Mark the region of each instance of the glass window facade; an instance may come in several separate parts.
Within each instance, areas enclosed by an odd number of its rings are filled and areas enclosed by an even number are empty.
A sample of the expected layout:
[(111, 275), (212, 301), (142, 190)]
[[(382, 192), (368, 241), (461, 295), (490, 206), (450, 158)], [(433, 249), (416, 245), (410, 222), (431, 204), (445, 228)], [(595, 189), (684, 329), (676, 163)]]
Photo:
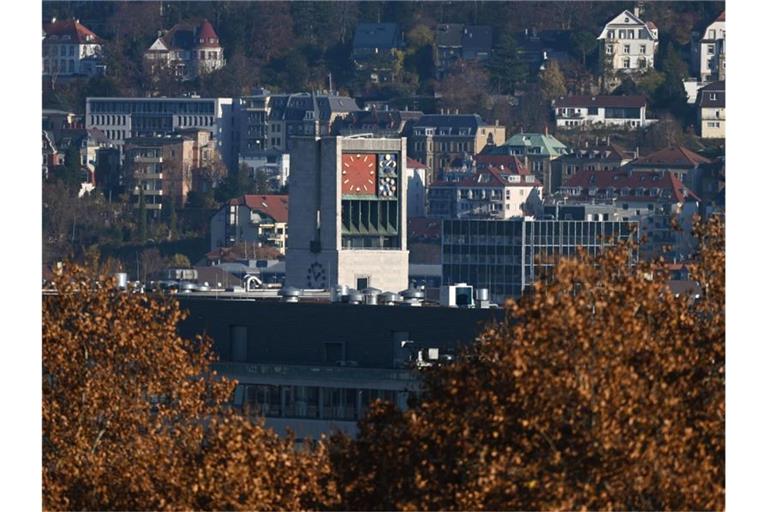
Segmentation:
[(584, 247), (590, 255), (617, 239), (623, 240), (629, 237), (636, 223), (615, 221), (549, 220), (532, 220), (515, 219), (506, 221), (496, 220), (443, 220), (442, 260), (444, 284), (467, 283), (479, 288), (488, 288), (493, 300), (501, 303), (506, 297), (519, 297), (535, 280), (544, 278), (561, 257), (575, 255), (578, 247)]

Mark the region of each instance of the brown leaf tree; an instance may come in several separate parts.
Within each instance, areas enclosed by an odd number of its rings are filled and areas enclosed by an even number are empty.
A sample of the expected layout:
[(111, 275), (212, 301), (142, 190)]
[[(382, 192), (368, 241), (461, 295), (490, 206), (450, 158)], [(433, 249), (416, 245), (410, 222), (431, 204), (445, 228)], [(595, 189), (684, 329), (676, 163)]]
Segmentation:
[(703, 289), (699, 298), (677, 297), (669, 291), (664, 273), (654, 263), (627, 264), (631, 248), (625, 243), (593, 259), (584, 256), (559, 263), (549, 284), (536, 286), (529, 298), (509, 304), (507, 322), (490, 326), (454, 363), (425, 371), (422, 400), (407, 412), (380, 402), (361, 423), (357, 440), (336, 436), (332, 455), (344, 509), (467, 510), (493, 509), (498, 510), (711, 510), (724, 508), (724, 385), (724, 228), (718, 219), (698, 227), (699, 253), (690, 275)]
[(209, 339), (186, 340), (177, 336), (176, 325), (184, 316), (176, 301), (142, 294), (119, 293), (107, 279), (95, 280), (80, 268), (71, 268), (55, 277), (56, 294), (43, 299), (43, 503), (47, 510), (209, 510), (213, 509), (242, 510), (305, 509), (333, 506), (335, 493), (323, 444), (315, 449), (296, 449), (291, 438), (282, 439), (259, 423), (252, 423), (225, 407), (236, 383), (216, 376), (209, 366), (215, 359)]

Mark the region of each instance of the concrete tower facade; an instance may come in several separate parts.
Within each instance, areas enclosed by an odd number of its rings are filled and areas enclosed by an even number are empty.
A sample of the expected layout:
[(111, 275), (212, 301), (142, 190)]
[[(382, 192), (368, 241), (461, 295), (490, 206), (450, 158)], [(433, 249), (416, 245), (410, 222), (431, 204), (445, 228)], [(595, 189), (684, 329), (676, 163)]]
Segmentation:
[(289, 234), (286, 257), (286, 285), (301, 288), (323, 289), (338, 285), (359, 289), (374, 287), (387, 291), (399, 291), (408, 288), (408, 253), (406, 240), (407, 182), (405, 178), (406, 156), (406, 139), (339, 137), (297, 137), (291, 151), (291, 173), (289, 223)]

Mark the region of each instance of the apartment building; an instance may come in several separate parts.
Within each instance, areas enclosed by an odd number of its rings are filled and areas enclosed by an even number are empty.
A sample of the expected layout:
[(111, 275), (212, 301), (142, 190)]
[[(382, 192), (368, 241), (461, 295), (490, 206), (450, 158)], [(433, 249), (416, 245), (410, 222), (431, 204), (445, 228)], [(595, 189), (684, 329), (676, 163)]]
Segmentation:
[(133, 197), (134, 203), (138, 207), (142, 195), (145, 207), (156, 215), (163, 208), (163, 198), (170, 198), (179, 208), (186, 203), (188, 193), (193, 190), (203, 191), (206, 186), (205, 168), (215, 164), (217, 148), (206, 130), (191, 130), (173, 135), (136, 137), (130, 138), (126, 141), (124, 150), (127, 173), (126, 182)]
[(570, 152), (567, 146), (551, 135), (546, 128), (544, 133), (521, 132), (513, 135), (499, 146), (485, 148), (483, 155), (500, 155), (515, 156), (523, 161), (526, 166), (543, 186), (543, 195), (550, 194), (553, 190), (551, 185), (552, 161)]
[(436, 181), (429, 188), (429, 213), (431, 217), (459, 219), (468, 218), (487, 218), (506, 219), (528, 215), (533, 215), (541, 203), (542, 184), (518, 161), (517, 166), (512, 168), (501, 166), (497, 167), (487, 166), (458, 181)]
[(214, 214), (210, 222), (210, 245), (211, 251), (221, 247), (232, 247), (244, 242), (249, 244), (253, 243), (257, 247), (272, 247), (278, 250), (281, 254), (285, 254), (287, 235), (288, 211), (288, 195), (245, 195), (231, 200)]
[(699, 90), (696, 101), (699, 132), (702, 138), (709, 138), (724, 139), (726, 134), (725, 123), (725, 81), (717, 81), (707, 85)]
[(725, 81), (725, 10), (719, 16), (700, 31), (693, 31), (691, 39), (691, 71), (693, 75), (699, 77), (701, 82)]
[(440, 171), (477, 154), (484, 150), (486, 146), (498, 144), (505, 139), (506, 130), (503, 126), (499, 126), (498, 121), (494, 124), (485, 123), (478, 114), (431, 114), (422, 116), (418, 121), (414, 122), (408, 131), (408, 152), (409, 156), (425, 164), (430, 172), (427, 178), (428, 186)]

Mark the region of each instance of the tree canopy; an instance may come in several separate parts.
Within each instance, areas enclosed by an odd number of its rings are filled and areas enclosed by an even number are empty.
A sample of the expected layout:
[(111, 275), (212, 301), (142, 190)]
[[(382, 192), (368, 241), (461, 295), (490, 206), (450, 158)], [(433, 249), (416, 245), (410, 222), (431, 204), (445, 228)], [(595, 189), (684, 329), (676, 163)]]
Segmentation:
[(657, 262), (628, 265), (631, 249), (624, 243), (593, 259), (584, 255), (559, 263), (549, 284), (538, 284), (528, 298), (508, 304), (508, 321), (488, 327), (455, 363), (424, 371), (423, 399), (408, 411), (399, 411), (390, 404), (378, 404), (360, 424), (360, 435), (354, 440), (338, 435), (332, 455), (345, 509), (471, 510), (606, 509), (637, 510), (724, 509), (725, 406), (724, 343), (724, 241), (722, 224), (716, 220), (696, 228), (701, 247), (690, 277), (701, 285), (701, 297), (675, 296), (667, 286), (665, 273)]
[(116, 291), (108, 279), (95, 280), (81, 268), (67, 268), (54, 278), (55, 295), (44, 297), (43, 308), (43, 507), (56, 510), (208, 510), (303, 509), (333, 506), (335, 490), (322, 443), (315, 449), (296, 450), (292, 438), (281, 439), (272, 431), (233, 412), (225, 406), (236, 384), (216, 375), (209, 365), (215, 360), (210, 339), (189, 340), (178, 337), (175, 326), (185, 315), (174, 300)]

